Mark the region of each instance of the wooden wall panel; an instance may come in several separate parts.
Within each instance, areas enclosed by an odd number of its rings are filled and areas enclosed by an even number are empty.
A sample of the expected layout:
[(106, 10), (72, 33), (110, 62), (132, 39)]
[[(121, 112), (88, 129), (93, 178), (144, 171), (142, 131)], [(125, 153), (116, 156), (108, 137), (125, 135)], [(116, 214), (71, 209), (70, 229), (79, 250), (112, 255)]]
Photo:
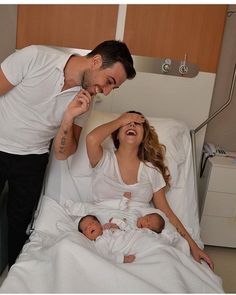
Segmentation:
[(118, 5), (51, 5), (18, 5), (17, 43), (17, 49), (21, 48), (31, 44), (39, 44), (59, 46), (69, 47), (73, 48), (90, 49), (94, 48), (97, 44), (105, 40), (115, 39), (118, 9)]
[(186, 52), (188, 61), (198, 65), (201, 71), (212, 72), (216, 72), (219, 56), (227, 9), (227, 5), (128, 5), (127, 10), (124, 39), (133, 54), (140, 55), (164, 58), (169, 57), (175, 60), (183, 60)]

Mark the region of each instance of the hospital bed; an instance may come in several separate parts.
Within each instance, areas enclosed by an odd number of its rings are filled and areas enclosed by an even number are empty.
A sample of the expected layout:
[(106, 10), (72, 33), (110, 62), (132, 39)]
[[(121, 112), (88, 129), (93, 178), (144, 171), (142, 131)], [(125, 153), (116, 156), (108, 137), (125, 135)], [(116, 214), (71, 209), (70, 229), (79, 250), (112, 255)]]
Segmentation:
[[(30, 229), (31, 233), (29, 240), (25, 245), (15, 264), (11, 268), (0, 289), (0, 293), (223, 293), (222, 281), (209, 267), (205, 262), (199, 263), (194, 260), (192, 256), (176, 247), (171, 246), (163, 246), (158, 243), (155, 247), (147, 247), (146, 251), (138, 255), (133, 263), (125, 264), (116, 264), (98, 255), (95, 250), (93, 244), (77, 231), (77, 225), (74, 219), (64, 207), (67, 199), (73, 202), (88, 202), (93, 201), (91, 186), (91, 170), (86, 152), (85, 139), (87, 133), (95, 127), (117, 117), (121, 112), (135, 109), (143, 112), (148, 118), (151, 125), (155, 127), (161, 143), (166, 145), (166, 161), (171, 173), (171, 187), (167, 194), (169, 204), (200, 247), (203, 247), (200, 234), (198, 210), (198, 201), (195, 189), (190, 132), (191, 126), (200, 122), (186, 122), (186, 115), (190, 118), (185, 106), (174, 114), (153, 114), (147, 108), (147, 99), (143, 99), (143, 95), (139, 89), (132, 107), (129, 105), (134, 97), (121, 92), (120, 97), (111, 98), (106, 102), (100, 97), (94, 108), (89, 119), (83, 129), (79, 145), (76, 153), (64, 161), (57, 161), (52, 150), (50, 158), (41, 199)], [(102, 208), (93, 212), (101, 219), (105, 219), (115, 211)], [(114, 148), (110, 138), (104, 142), (104, 148)], [(209, 85), (205, 87), (210, 94), (213, 83), (211, 75)], [(155, 105), (161, 104), (162, 99), (157, 94)], [(127, 100), (119, 105), (119, 101), (125, 94)], [(206, 107), (209, 111), (210, 98)], [(162, 79), (158, 74), (154, 79)], [(176, 102), (171, 105), (176, 110), (174, 104), (179, 104)], [(205, 79), (209, 81), (209, 76)], [(174, 96), (171, 92), (169, 96)]]

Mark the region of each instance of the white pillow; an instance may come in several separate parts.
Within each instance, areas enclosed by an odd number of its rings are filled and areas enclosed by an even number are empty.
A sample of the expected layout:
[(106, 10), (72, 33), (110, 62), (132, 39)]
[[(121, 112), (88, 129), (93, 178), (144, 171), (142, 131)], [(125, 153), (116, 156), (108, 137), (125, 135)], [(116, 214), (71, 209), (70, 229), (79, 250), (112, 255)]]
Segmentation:
[[(172, 178), (171, 185), (175, 187), (182, 187), (184, 180), (184, 175), (178, 168), (184, 163), (189, 146), (188, 137), (189, 132), (187, 127), (183, 122), (179, 121), (169, 118), (157, 118), (147, 117), (149, 122), (156, 130), (158, 134), (160, 142), (166, 146), (167, 152), (166, 156), (167, 164), (171, 172)], [(77, 177), (90, 176), (92, 170), (90, 166), (86, 148), (86, 135), (97, 126), (115, 119), (119, 116), (119, 114), (109, 113), (93, 110), (90, 117), (84, 127), (80, 139), (78, 148), (75, 154), (70, 157), (68, 161), (69, 165), (70, 172), (73, 177)], [(107, 148), (114, 148), (113, 142), (111, 138), (107, 138), (102, 145)]]
[(39, 213), (34, 225), (34, 230), (46, 233), (52, 236), (58, 236), (61, 232), (57, 225), (59, 223), (57, 222), (62, 223), (66, 225), (67, 227), (67, 231), (76, 231), (76, 227), (75, 224), (72, 219), (67, 213), (64, 208), (51, 198), (46, 196), (43, 196), (42, 202)]

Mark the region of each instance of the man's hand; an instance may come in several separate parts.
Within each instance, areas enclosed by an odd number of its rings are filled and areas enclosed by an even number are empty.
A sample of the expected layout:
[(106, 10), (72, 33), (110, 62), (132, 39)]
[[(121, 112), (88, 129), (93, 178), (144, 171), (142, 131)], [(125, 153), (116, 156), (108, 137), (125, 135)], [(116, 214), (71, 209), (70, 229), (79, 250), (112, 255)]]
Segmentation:
[(74, 119), (75, 117), (84, 113), (88, 111), (92, 99), (91, 96), (87, 90), (81, 89), (80, 91), (69, 104), (66, 110), (66, 114), (70, 119)]

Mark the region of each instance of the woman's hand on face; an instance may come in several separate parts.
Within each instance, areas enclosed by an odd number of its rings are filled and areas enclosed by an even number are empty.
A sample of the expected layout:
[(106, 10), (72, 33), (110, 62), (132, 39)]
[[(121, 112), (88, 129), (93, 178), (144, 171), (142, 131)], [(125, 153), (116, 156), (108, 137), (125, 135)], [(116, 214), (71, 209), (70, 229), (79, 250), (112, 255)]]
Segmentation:
[(75, 118), (75, 117), (84, 113), (88, 111), (92, 99), (91, 96), (87, 90), (81, 89), (80, 91), (69, 104), (66, 111), (68, 116), (71, 118)]
[(191, 250), (192, 255), (196, 261), (200, 263), (202, 259), (203, 260), (209, 265), (209, 266), (213, 271), (214, 269), (214, 264), (210, 257), (202, 250), (197, 246), (195, 248), (194, 246)]
[(121, 125), (121, 127), (129, 124), (132, 122), (136, 123), (141, 124), (145, 122), (145, 120), (144, 116), (139, 114), (134, 113), (130, 113), (126, 112), (122, 114), (118, 119), (120, 121)]

